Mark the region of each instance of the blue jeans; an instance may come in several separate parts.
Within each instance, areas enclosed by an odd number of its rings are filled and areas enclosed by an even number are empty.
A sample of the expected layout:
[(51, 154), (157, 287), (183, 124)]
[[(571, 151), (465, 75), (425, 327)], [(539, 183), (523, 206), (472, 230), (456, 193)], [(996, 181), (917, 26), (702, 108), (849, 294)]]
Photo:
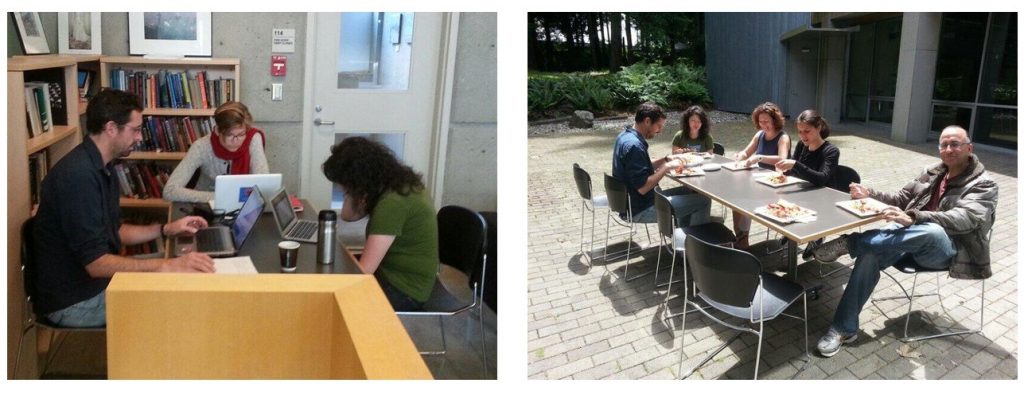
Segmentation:
[(417, 311), (423, 310), (423, 306), (424, 304), (414, 299), (396, 288), (387, 281), (379, 271), (373, 274), (374, 276), (392, 307), (396, 312)]
[(47, 315), (48, 319), (55, 324), (67, 327), (101, 327), (106, 324), (105, 317), (105, 292), (102, 292), (91, 298)]
[[(683, 227), (702, 224), (710, 222), (710, 212), (711, 202), (708, 198), (696, 193), (685, 187), (678, 187), (662, 191), (668, 199), (674, 210), (677, 221), (676, 227)], [(657, 217), (656, 208), (654, 205), (634, 215), (633, 216), (633, 222), (638, 223), (657, 223)]]
[(854, 267), (845, 290), (836, 311), (832, 326), (846, 336), (857, 332), (859, 325), (859, 314), (879, 281), (881, 271), (893, 265), (906, 254), (910, 254), (920, 266), (938, 269), (948, 268), (951, 264), (956, 252), (951, 240), (942, 227), (933, 223), (924, 223), (905, 227), (895, 224), (859, 234), (855, 233), (848, 236), (847, 240), (851, 257), (856, 258)]

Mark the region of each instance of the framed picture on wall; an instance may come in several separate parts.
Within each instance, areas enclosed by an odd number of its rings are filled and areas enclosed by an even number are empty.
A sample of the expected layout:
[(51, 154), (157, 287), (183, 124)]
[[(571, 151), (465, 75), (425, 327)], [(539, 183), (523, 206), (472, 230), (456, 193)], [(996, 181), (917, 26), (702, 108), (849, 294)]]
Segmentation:
[(129, 14), (129, 51), (131, 55), (182, 56), (211, 56), (212, 39), (211, 18), (211, 13), (139, 12)]
[(59, 12), (58, 17), (58, 31), (59, 53), (82, 54), (101, 54), (101, 13), (95, 12)]
[(46, 54), (51, 53), (49, 49), (38, 12), (15, 12), (11, 14), (15, 20), (22, 46), (25, 54)]

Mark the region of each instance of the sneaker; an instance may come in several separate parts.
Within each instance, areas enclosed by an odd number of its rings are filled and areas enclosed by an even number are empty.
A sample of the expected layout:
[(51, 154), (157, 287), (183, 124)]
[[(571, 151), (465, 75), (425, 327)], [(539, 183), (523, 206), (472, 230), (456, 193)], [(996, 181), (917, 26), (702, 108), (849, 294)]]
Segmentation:
[(857, 334), (855, 333), (851, 335), (843, 335), (833, 328), (831, 326), (828, 331), (819, 341), (816, 348), (823, 357), (830, 357), (838, 353), (843, 344), (849, 344), (857, 339)]
[(820, 246), (822, 242), (822, 239), (820, 239), (809, 242), (802, 252), (802, 259), (806, 261), (812, 259), (813, 250)]
[(825, 263), (831, 263), (836, 261), (840, 256), (848, 254), (849, 250), (847, 240), (847, 235), (843, 235), (836, 239), (822, 244), (812, 250), (811, 255), (820, 262)]

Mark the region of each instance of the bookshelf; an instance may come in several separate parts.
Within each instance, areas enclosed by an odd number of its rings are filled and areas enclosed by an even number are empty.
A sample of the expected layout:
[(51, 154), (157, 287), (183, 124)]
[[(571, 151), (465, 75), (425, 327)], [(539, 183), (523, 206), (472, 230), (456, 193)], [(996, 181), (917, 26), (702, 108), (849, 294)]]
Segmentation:
[[(144, 101), (143, 120), (151, 118), (176, 120), (188, 117), (190, 122), (203, 122), (210, 119), (214, 113), (217, 103), (211, 90), (204, 106), (199, 94), (191, 95), (199, 103), (191, 103), (190, 107), (206, 107), (204, 108), (176, 108), (159, 96), (165, 82), (159, 79), (167, 73), (175, 74), (188, 72), (197, 82), (189, 88), (193, 94), (198, 84), (198, 74), (203, 71), (205, 81), (212, 86), (212, 81), (232, 80), (230, 96), (233, 100), (239, 100), (240, 63), (237, 58), (181, 59), (150, 59), (128, 56), (102, 56), (99, 62), (99, 74), (102, 87), (111, 87), (122, 82), (115, 83), (113, 73), (118, 70), (125, 70), (127, 74), (139, 73), (145, 76), (144, 82), (152, 75), (156, 81), (151, 85), (141, 81), (146, 93), (156, 87), (162, 87), (151, 94), (142, 94)], [(131, 161), (150, 161), (168, 163), (176, 163), (184, 158), (187, 148), (158, 146), (134, 152), (126, 160)], [(170, 203), (158, 198), (135, 198), (123, 197), (120, 203), (123, 208), (142, 208), (147, 209), (170, 208)], [(158, 140), (154, 131), (152, 140)], [(138, 85), (127, 85), (135, 87), (138, 92)], [(183, 92), (179, 88), (178, 97)], [(222, 96), (229, 96), (226, 91)], [(151, 129), (146, 122), (147, 130)]]
[[(14, 57), (7, 60), (7, 158), (8, 162), (7, 241), (8, 345), (15, 345), (22, 341), (21, 326), (26, 315), (24, 285), (21, 270), (21, 225), (32, 215), (33, 209), (31, 190), (33, 179), (29, 164), (33, 155), (45, 155), (46, 159), (41, 165), (47, 169), (68, 153), (83, 140), (78, 115), (80, 103), (76, 81), (78, 61), (89, 57), (49, 55), (51, 56)], [(63, 122), (54, 122), (50, 130), (32, 137), (29, 130), (24, 84), (31, 81), (39, 81), (61, 85)], [(25, 346), (28, 352), (23, 352), (20, 377), (12, 377), (14, 363), (8, 363), (8, 377), (16, 378), (34, 377), (36, 370), (35, 335), (34, 331), (28, 333)], [(14, 361), (16, 348), (8, 347), (8, 361)]]

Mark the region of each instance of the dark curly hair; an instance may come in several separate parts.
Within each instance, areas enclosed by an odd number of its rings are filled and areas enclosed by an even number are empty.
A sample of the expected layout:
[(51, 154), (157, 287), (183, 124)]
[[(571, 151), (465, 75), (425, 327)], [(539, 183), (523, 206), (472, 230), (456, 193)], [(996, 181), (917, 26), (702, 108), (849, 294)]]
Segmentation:
[(322, 165), (322, 170), (327, 179), (344, 187), (348, 195), (364, 200), (366, 213), (371, 213), (383, 194), (390, 191), (405, 195), (423, 190), (424, 186), (420, 175), (410, 167), (399, 162), (391, 150), (382, 144), (363, 137), (350, 137), (331, 147), (331, 156)]
[(754, 108), (751, 114), (751, 120), (755, 129), (759, 129), (758, 119), (759, 115), (763, 113), (769, 115), (772, 120), (773, 125), (776, 131), (782, 132), (785, 124), (784, 116), (780, 108), (775, 104), (771, 102), (765, 102)]
[(700, 127), (698, 138), (703, 138), (709, 134), (711, 126), (706, 112), (699, 105), (694, 105), (685, 110), (681, 119), (681, 124), (684, 135), (688, 138), (690, 132), (688, 119), (689, 120), (692, 115), (697, 115), (701, 122), (701, 129)]
[(86, 129), (90, 135), (95, 135), (100, 133), (104, 128), (107, 122), (113, 121), (118, 127), (122, 127), (130, 121), (132, 112), (137, 111), (141, 113), (143, 109), (139, 103), (141, 99), (136, 95), (128, 92), (104, 88), (92, 98), (86, 112)]

